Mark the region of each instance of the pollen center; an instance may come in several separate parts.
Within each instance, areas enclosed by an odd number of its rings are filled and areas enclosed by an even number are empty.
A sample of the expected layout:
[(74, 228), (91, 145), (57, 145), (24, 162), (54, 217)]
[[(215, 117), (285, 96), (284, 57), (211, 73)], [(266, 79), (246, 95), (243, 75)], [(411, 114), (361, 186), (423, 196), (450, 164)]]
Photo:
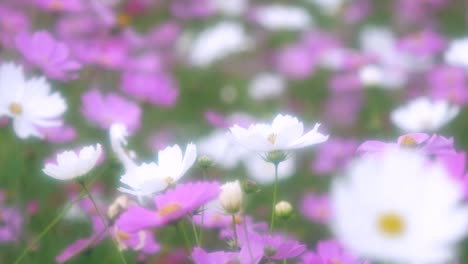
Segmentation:
[(383, 234), (388, 237), (395, 237), (399, 236), (403, 234), (405, 230), (405, 224), (404, 220), (399, 214), (391, 213), (386, 213), (379, 216), (378, 221), (378, 225), (379, 231)]
[(120, 27), (124, 27), (128, 26), (131, 22), (131, 18), (128, 14), (122, 13), (120, 14), (119, 14), (117, 19), (117, 23)]
[(172, 177), (167, 177), (163, 180), (169, 185), (170, 185), (174, 183), (174, 181)]
[(168, 204), (159, 210), (158, 212), (160, 216), (165, 216), (178, 210), (182, 208), (180, 204), (176, 203), (172, 203)]
[(274, 145), (276, 141), (277, 137), (277, 135), (273, 133), (271, 134), (267, 137), (267, 139), (270, 143)]
[(12, 103), (11, 105), (10, 103), (9, 110), (10, 112), (15, 115), (21, 115), (23, 112), (22, 106), (20, 104), (16, 103)]
[(402, 141), (401, 144), (402, 146), (409, 147), (413, 147), (417, 145), (417, 144), (416, 140), (412, 137), (409, 136), (405, 136)]
[(117, 236), (119, 240), (126, 240), (130, 239), (130, 235), (127, 233), (120, 231), (116, 231), (116, 236)]

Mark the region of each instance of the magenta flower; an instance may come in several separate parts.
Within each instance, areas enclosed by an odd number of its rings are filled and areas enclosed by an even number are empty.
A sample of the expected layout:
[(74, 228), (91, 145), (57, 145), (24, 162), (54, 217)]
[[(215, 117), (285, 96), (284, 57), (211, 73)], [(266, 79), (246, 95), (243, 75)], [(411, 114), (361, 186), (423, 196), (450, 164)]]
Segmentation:
[(211, 1), (207, 0), (172, 0), (170, 6), (171, 12), (175, 17), (183, 19), (205, 18), (214, 14), (215, 10), (213, 5)]
[(19, 209), (14, 207), (8, 207), (3, 203), (4, 193), (0, 191), (0, 244), (12, 242), (18, 242), (21, 237), (23, 221), (23, 218)]
[(324, 241), (319, 241), (318, 243), (316, 252), (312, 252), (304, 254), (302, 258), (302, 264), (328, 264), (332, 263), (349, 264), (356, 264), (365, 263), (360, 261), (348, 252), (344, 250), (342, 246), (336, 241), (332, 240), (326, 240)]
[(316, 67), (317, 59), (314, 55), (315, 53), (309, 51), (308, 47), (301, 45), (294, 45), (280, 50), (276, 58), (275, 63), (277, 70), (281, 73), (292, 79), (297, 79), (301, 80), (310, 77), (313, 73)]
[[(117, 242), (119, 249), (124, 250), (130, 249), (135, 251), (139, 251), (146, 254), (152, 254), (157, 253), (160, 249), (160, 245), (155, 241), (151, 232), (142, 230), (134, 233), (129, 233), (121, 231), (115, 227), (109, 227), (114, 238)], [(109, 234), (105, 230), (105, 226), (99, 217), (96, 216), (92, 217), (93, 228), (93, 232), (89, 237), (77, 240), (64, 249), (55, 259), (57, 262), (62, 263), (70, 259), (86, 249), (91, 247), (95, 247), (105, 239)]]
[(435, 55), (443, 50), (446, 46), (446, 42), (444, 38), (439, 34), (433, 31), (429, 30), (425, 30), (408, 36), (400, 40), (401, 41), (397, 44), (400, 49), (410, 54), (413, 54), (421, 56), (430, 56)]
[(156, 196), (154, 200), (157, 210), (155, 211), (138, 206), (130, 206), (127, 211), (120, 216), (116, 223), (120, 230), (133, 232), (152, 227), (159, 227), (193, 213), (200, 207), (218, 196), (220, 192), (220, 185), (216, 182), (197, 182), (193, 183), (179, 184), (173, 189), (169, 189), (164, 193)]
[(72, 141), (77, 137), (75, 128), (69, 126), (60, 126), (58, 127), (44, 127), (39, 129), (45, 140), (52, 143), (59, 144), (68, 143)]
[(140, 100), (149, 102), (155, 105), (163, 107), (170, 107), (174, 106), (177, 100), (179, 92), (176, 86), (175, 80), (170, 75), (163, 73), (154, 73), (152, 74), (130, 71), (123, 73), (122, 80), (122, 90), (126, 93)]
[(76, 56), (82, 61), (87, 63), (96, 65), (106, 69), (117, 70), (122, 69), (127, 61), (128, 57), (129, 49), (129, 45), (125, 42), (120, 39), (98, 40), (97, 39), (92, 41), (83, 41), (74, 43), (73, 47), (73, 51)]
[(328, 224), (331, 217), (331, 213), (329, 197), (326, 194), (320, 195), (310, 192), (305, 195), (301, 203), (300, 207), (300, 211), (303, 216), (307, 219), (313, 222), (323, 224)]
[(31, 35), (25, 32), (19, 33), (16, 37), (16, 47), (18, 50), (29, 63), (38, 67), (51, 79), (66, 80), (78, 78), (78, 74), (75, 73), (82, 67), (79, 63), (71, 59), (69, 50), (67, 45), (54, 39), (50, 33), (46, 31), (39, 31), (32, 34)]
[(254, 248), (259, 245), (263, 248), (264, 258), (272, 260), (280, 260), (296, 258), (302, 254), (306, 251), (306, 246), (296, 241), (297, 240), (290, 239), (282, 235), (260, 235), (258, 236), (250, 236), (252, 247)]
[(5, 47), (10, 48), (14, 45), (14, 37), (20, 32), (26, 31), (29, 27), (29, 21), (26, 15), (22, 12), (18, 10), (13, 9), (7, 6), (0, 5), (0, 44)]
[(313, 162), (311, 167), (314, 172), (321, 174), (327, 174), (343, 168), (347, 163), (353, 156), (357, 147), (357, 142), (354, 140), (338, 139), (334, 139), (326, 142), (320, 146), (316, 158)]
[(132, 132), (136, 131), (140, 127), (141, 111), (140, 106), (115, 93), (102, 94), (98, 89), (93, 89), (82, 95), (82, 105), (81, 110), (85, 118), (91, 123), (105, 130), (109, 129), (112, 124), (117, 123), (122, 123)]
[(220, 251), (209, 253), (208, 253), (201, 248), (197, 248), (199, 247), (193, 249), (192, 255), (193, 261), (197, 264), (217, 264), (232, 263), (236, 263), (240, 261), (237, 252), (230, 252)]
[(84, 4), (82, 0), (33, 0), (38, 7), (42, 9), (47, 11), (60, 12), (78, 12), (83, 10), (84, 8)]
[(446, 100), (456, 103), (454, 104), (465, 105), (468, 101), (468, 87), (466, 84), (467, 78), (464, 69), (455, 67), (447, 66), (440, 66), (431, 71), (427, 76), (427, 80), (428, 84), (431, 89), (431, 94), (433, 98)]

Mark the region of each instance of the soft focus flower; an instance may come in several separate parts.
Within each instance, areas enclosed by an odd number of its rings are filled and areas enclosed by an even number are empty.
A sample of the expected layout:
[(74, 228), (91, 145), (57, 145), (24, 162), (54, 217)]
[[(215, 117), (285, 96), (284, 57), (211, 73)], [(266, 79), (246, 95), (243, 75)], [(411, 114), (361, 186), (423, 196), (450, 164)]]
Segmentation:
[(468, 38), (464, 38), (460, 39), (456, 39), (449, 43), (449, 46), (444, 55), (444, 58), (446, 62), (450, 65), (463, 67), (464, 68), (468, 68)]
[(215, 182), (197, 182), (177, 185), (174, 189), (168, 189), (165, 193), (155, 196), (154, 201), (156, 207), (156, 211), (151, 210), (135, 205), (129, 206), (128, 210), (121, 215), (117, 221), (116, 224), (120, 230), (132, 232), (152, 227), (160, 227), (189, 214), (194, 213), (197, 209), (210, 201), (215, 199), (219, 194), (221, 190), (219, 184)]
[(40, 8), (48, 11), (59, 12), (78, 12), (83, 10), (84, 8), (84, 4), (82, 0), (33, 0), (34, 3)]
[(61, 126), (57, 127), (44, 127), (40, 128), (40, 132), (43, 136), (46, 141), (57, 144), (59, 144), (68, 143), (76, 139), (77, 134), (75, 128), (70, 126)]
[(209, 264), (230, 263), (235, 263), (239, 261), (240, 261), (237, 253), (233, 252), (226, 252), (222, 251), (207, 253), (202, 248), (198, 248), (198, 247), (193, 249), (192, 255), (193, 261), (194, 259), (195, 264)]
[(302, 244), (295, 240), (289, 238), (282, 235), (256, 235), (251, 232), (251, 240), (254, 248), (260, 246), (263, 250), (265, 259), (275, 260), (292, 259), (298, 257), (306, 251), (306, 245)]
[(358, 264), (363, 263), (359, 261), (342, 247), (337, 241), (331, 240), (323, 240), (318, 242), (316, 252), (305, 253), (302, 257), (302, 264), (325, 264), (329, 263), (352, 264)]
[(77, 177), (82, 176), (90, 172), (94, 167), (98, 161), (101, 156), (102, 152), (101, 145), (97, 144), (96, 146), (90, 146), (84, 147), (77, 153), (74, 151), (65, 151), (57, 155), (57, 164), (49, 163), (45, 164), (43, 171), (47, 175), (56, 179), (63, 180), (68, 180), (73, 179)]
[(309, 192), (304, 197), (301, 203), (300, 207), (300, 211), (306, 219), (316, 223), (324, 224), (328, 224), (331, 217), (330, 201), (328, 195), (324, 194), (321, 195)]
[(459, 108), (445, 101), (433, 101), (425, 97), (422, 97), (415, 99), (409, 103), (394, 110), (391, 114), (391, 121), (400, 129), (407, 132), (424, 132), (437, 130), (448, 123), (455, 118), (459, 111)]
[(131, 133), (135, 131), (140, 127), (141, 110), (138, 105), (114, 93), (103, 94), (98, 90), (94, 89), (87, 92), (82, 95), (82, 112), (87, 120), (105, 130), (109, 129), (112, 124), (116, 123), (120, 123), (126, 126)]
[(267, 29), (272, 30), (301, 30), (310, 28), (312, 24), (312, 20), (308, 12), (303, 8), (296, 6), (292, 6), (277, 4), (267, 5), (260, 6), (255, 9), (255, 19), (259, 24)]
[(353, 156), (355, 152), (357, 147), (357, 143), (355, 140), (343, 139), (333, 139), (319, 146), (315, 160), (311, 163), (311, 168), (313, 172), (321, 174), (325, 174), (330, 173), (343, 168)]
[(240, 184), (238, 180), (235, 181), (226, 183), (221, 186), (221, 192), (219, 196), (219, 201), (221, 205), (226, 211), (226, 212), (230, 214), (234, 214), (238, 213), (241, 208), (243, 199), (243, 192)]
[(303, 134), (303, 123), (299, 122), (297, 118), (287, 115), (282, 115), (280, 114), (276, 116), (271, 125), (265, 124), (255, 124), (246, 129), (236, 125), (230, 128), (231, 132), (238, 143), (251, 150), (259, 152), (268, 152), (276, 150), (288, 150), (297, 149), (324, 142), (328, 139), (328, 137), (318, 132), (320, 124), (316, 124), (310, 132)]
[(286, 220), (292, 215), (293, 211), (293, 209), (290, 203), (286, 201), (279, 201), (275, 206), (275, 216), (280, 218)]
[(66, 44), (55, 40), (49, 32), (45, 31), (40, 31), (30, 34), (23, 32), (17, 35), (16, 40), (16, 46), (18, 50), (28, 62), (38, 67), (51, 79), (63, 80), (74, 79), (79, 75), (75, 73), (82, 67), (79, 63), (70, 58), (70, 51)]
[(237, 52), (246, 50), (252, 45), (251, 40), (241, 25), (233, 22), (221, 22), (213, 26), (200, 33), (191, 46), (189, 57), (190, 62), (194, 65), (199, 66), (207, 66), (212, 63), (227, 56)]
[(13, 207), (9, 207), (4, 204), (4, 200), (5, 193), (2, 191), (0, 191), (0, 212), (1, 210), (0, 219), (0, 244), (3, 244), (13, 242), (18, 242), (22, 235), (23, 217), (19, 208)]
[(248, 91), (250, 97), (256, 100), (260, 101), (269, 99), (277, 97), (284, 93), (286, 87), (286, 83), (284, 79), (280, 75), (271, 73), (264, 72), (266, 73), (261, 73), (257, 75), (253, 78), (249, 84)]
[(237, 145), (233, 138), (231, 134), (225, 131), (215, 130), (215, 131), (199, 140), (197, 144), (200, 153), (204, 154), (213, 159), (216, 165), (226, 169), (231, 169), (237, 166), (246, 153), (245, 149)]
[(61, 96), (56, 92), (51, 94), (50, 87), (44, 77), (26, 80), (23, 71), (21, 67), (12, 63), (5, 63), (0, 66), (0, 116), (7, 116), (13, 119), (13, 128), (18, 137), (24, 139), (32, 136), (41, 138), (43, 137), (38, 128), (45, 127), (59, 126), (61, 124), (60, 117), (65, 112), (67, 105)]
[(453, 259), (455, 255), (455, 246), (457, 242), (464, 238), (468, 230), (468, 208), (463, 201), (463, 190), (440, 163), (431, 160), (415, 151), (391, 149), (378, 154), (366, 155), (357, 160), (351, 165), (344, 178), (336, 179), (331, 192), (332, 216), (332, 228), (338, 240), (354, 254), (360, 257), (367, 257), (372, 259), (402, 263), (444, 263)]

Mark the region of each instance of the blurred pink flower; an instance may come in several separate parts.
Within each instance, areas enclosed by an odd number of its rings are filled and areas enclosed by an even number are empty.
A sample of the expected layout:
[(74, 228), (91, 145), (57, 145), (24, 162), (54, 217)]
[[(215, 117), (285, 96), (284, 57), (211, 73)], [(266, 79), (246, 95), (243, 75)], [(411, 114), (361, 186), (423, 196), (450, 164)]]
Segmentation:
[(350, 264), (359, 264), (365, 262), (360, 261), (355, 257), (345, 250), (337, 241), (331, 240), (322, 240), (318, 242), (316, 252), (309, 252), (303, 255), (302, 260), (302, 264), (327, 264), (331, 263)]
[(439, 34), (433, 31), (429, 30), (423, 30), (425, 31), (418, 32), (405, 37), (401, 39), (397, 45), (402, 50), (409, 54), (421, 56), (430, 56), (435, 55), (440, 52), (445, 48), (446, 44), (446, 40)]
[(98, 89), (92, 89), (82, 95), (82, 105), (81, 110), (85, 118), (91, 123), (105, 130), (109, 129), (112, 124), (117, 123), (123, 123), (131, 132), (135, 132), (140, 127), (141, 111), (140, 107), (136, 104), (115, 93), (102, 94)]
[(45, 140), (52, 143), (59, 144), (68, 143), (72, 141), (76, 138), (76, 131), (74, 127), (68, 126), (59, 126), (57, 127), (45, 127), (39, 128), (39, 129)]
[(7, 6), (0, 5), (0, 44), (7, 48), (11, 48), (14, 44), (14, 37), (20, 32), (26, 31), (29, 27), (30, 22), (25, 14), (19, 10), (13, 9)]
[(170, 9), (173, 16), (182, 19), (186, 19), (205, 18), (210, 16), (214, 14), (216, 10), (214, 8), (212, 1), (206, 0), (173, 0), (170, 5)]
[(76, 72), (82, 67), (79, 63), (70, 58), (70, 53), (67, 45), (54, 39), (50, 33), (46, 31), (39, 31), (31, 34), (25, 32), (19, 33), (16, 37), (16, 47), (18, 50), (28, 62), (38, 67), (51, 79), (64, 80), (79, 78)]
[(337, 171), (344, 167), (347, 163), (354, 155), (357, 147), (358, 146), (357, 141), (353, 140), (339, 139), (335, 138), (319, 146), (318, 152), (315, 159), (312, 163), (311, 168), (313, 172), (321, 174), (326, 174)]
[(317, 61), (317, 59), (314, 52), (310, 52), (308, 48), (303, 45), (294, 45), (283, 49), (279, 51), (276, 57), (275, 62), (276, 68), (279, 72), (292, 79), (298, 79), (300, 80), (309, 78), (314, 72)]
[(36, 5), (40, 8), (44, 10), (56, 12), (79, 12), (83, 10), (85, 8), (82, 0), (33, 0)]
[(330, 202), (328, 196), (324, 194), (322, 195), (316, 194), (310, 192), (305, 195), (301, 203), (300, 210), (301, 214), (307, 219), (313, 222), (322, 224), (326, 224), (329, 222), (331, 215)]

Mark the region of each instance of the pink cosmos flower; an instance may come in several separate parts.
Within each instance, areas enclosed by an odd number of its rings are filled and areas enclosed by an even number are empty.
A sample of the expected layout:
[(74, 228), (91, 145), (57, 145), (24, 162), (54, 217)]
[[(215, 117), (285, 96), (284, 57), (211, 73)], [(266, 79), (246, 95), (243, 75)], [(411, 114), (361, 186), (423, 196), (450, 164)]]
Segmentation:
[(127, 71), (122, 76), (122, 90), (126, 93), (140, 100), (149, 102), (155, 105), (163, 107), (170, 107), (174, 106), (177, 100), (179, 92), (176, 86), (175, 80), (168, 74), (164, 73), (155, 73), (151, 74), (132, 71)]
[(20, 32), (26, 31), (29, 27), (29, 21), (26, 15), (22, 12), (0, 4), (0, 44), (5, 47), (10, 48), (14, 45), (14, 37)]
[(117, 70), (122, 69), (127, 61), (129, 53), (129, 45), (121, 39), (116, 38), (112, 39), (101, 40), (95, 39), (91, 41), (81, 41), (74, 43), (73, 48), (74, 54), (82, 61), (86, 63), (93, 64), (106, 69)]
[(102, 94), (98, 89), (92, 89), (82, 95), (82, 105), (81, 110), (86, 119), (91, 123), (105, 130), (109, 129), (112, 124), (117, 123), (122, 123), (132, 132), (136, 131), (140, 127), (141, 111), (140, 106), (115, 93)]
[(355, 152), (358, 143), (354, 140), (338, 139), (332, 139), (319, 146), (318, 152), (315, 159), (312, 164), (311, 169), (315, 172), (321, 174), (327, 174), (343, 168), (347, 163), (353, 156)]
[(316, 252), (310, 252), (303, 255), (302, 260), (302, 264), (327, 264), (331, 263), (350, 264), (359, 264), (365, 262), (358, 261), (358, 259), (345, 250), (343, 248), (337, 241), (331, 240), (324, 240), (318, 242), (317, 248)]
[(44, 127), (39, 129), (45, 140), (51, 143), (58, 144), (68, 143), (73, 141), (76, 137), (76, 131), (74, 127), (68, 126), (61, 126), (57, 127)]
[(303, 216), (307, 219), (313, 222), (323, 224), (328, 224), (331, 217), (331, 213), (329, 197), (326, 194), (320, 195), (310, 192), (305, 195), (301, 203), (300, 207), (300, 211)]
[[(120, 230), (114, 226), (109, 228), (120, 249), (123, 250), (130, 249), (136, 251), (140, 251), (146, 254), (154, 254), (160, 250), (160, 245), (154, 240), (151, 232), (142, 230), (134, 233), (128, 233)], [(95, 247), (105, 239), (109, 234), (105, 230), (105, 226), (99, 217), (96, 216), (92, 217), (93, 228), (93, 232), (89, 237), (77, 240), (64, 249), (55, 259), (57, 262), (62, 263), (70, 259), (86, 249), (91, 247)]]
[(307, 78), (311, 76), (314, 72), (317, 61), (317, 58), (313, 55), (316, 53), (309, 52), (309, 48), (301, 44), (290, 46), (279, 51), (276, 58), (275, 63), (277, 70), (281, 73), (292, 79), (297, 79), (302, 80)]
[(71, 59), (69, 50), (67, 45), (54, 39), (50, 33), (46, 31), (39, 31), (32, 34), (29, 34), (25, 32), (19, 33), (16, 37), (16, 47), (18, 50), (28, 62), (40, 68), (49, 78), (59, 80), (66, 80), (78, 78), (78, 74), (75, 73), (82, 67), (79, 63)]
[(151, 210), (135, 205), (129, 207), (127, 211), (120, 216), (116, 223), (119, 229), (130, 232), (135, 232), (146, 228), (163, 226), (171, 222), (193, 213), (200, 207), (218, 196), (220, 192), (220, 185), (216, 182), (196, 182), (177, 185), (174, 189), (169, 189), (164, 193), (156, 196), (154, 200), (157, 210)]
[(171, 13), (178, 18), (185, 19), (204, 18), (213, 15), (215, 11), (214, 7), (211, 1), (207, 0), (172, 0), (170, 7)]
[(21, 237), (23, 222), (23, 215), (22, 217), (21, 212), (18, 208), (12, 207), (7, 207), (4, 203), (5, 193), (1, 191), (0, 192), (0, 244), (14, 242), (18, 242)]
[(434, 69), (428, 73), (427, 78), (427, 82), (430, 88), (430, 92), (433, 98), (447, 100), (456, 104), (465, 105), (468, 101), (468, 87), (466, 82), (467, 80), (466, 75), (464, 69), (455, 67), (447, 66), (441, 66)]
[(195, 264), (212, 264), (231, 263), (235, 263), (239, 261), (239, 257), (237, 252), (230, 252), (220, 251), (208, 253), (201, 248), (198, 248), (198, 247), (193, 249), (192, 255), (193, 261), (194, 259)]
[(84, 8), (84, 4), (82, 0), (34, 0), (35, 4), (40, 8), (47, 11), (60, 12), (79, 12), (83, 10)]
[(170, 47), (175, 44), (182, 30), (181, 25), (173, 21), (162, 23), (162, 24), (156, 27), (149, 33), (148, 37), (148, 41), (158, 47)]
[(282, 235), (256, 235), (252, 233), (251, 234), (250, 238), (252, 250), (255, 252), (257, 247), (259, 247), (263, 249), (264, 258), (268, 260), (277, 260), (292, 259), (297, 257), (303, 254), (306, 250), (306, 246), (294, 240)]
[(446, 42), (444, 38), (439, 34), (433, 31), (429, 30), (425, 30), (408, 36), (400, 40), (397, 46), (402, 50), (410, 54), (421, 56), (430, 56), (435, 55), (443, 50), (446, 46)]

